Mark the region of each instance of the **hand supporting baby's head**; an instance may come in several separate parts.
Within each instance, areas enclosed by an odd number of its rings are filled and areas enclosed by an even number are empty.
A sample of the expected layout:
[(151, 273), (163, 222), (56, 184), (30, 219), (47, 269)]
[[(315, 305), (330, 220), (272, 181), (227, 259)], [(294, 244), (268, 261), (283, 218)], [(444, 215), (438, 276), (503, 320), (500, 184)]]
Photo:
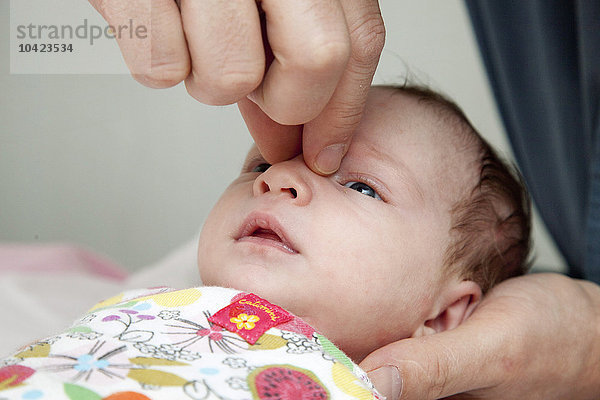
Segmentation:
[(499, 281), (524, 271), (529, 247), (529, 203), (522, 183), (478, 135), (458, 108), (438, 95), (423, 89), (376, 87), (371, 89), (364, 116), (338, 172), (326, 177), (315, 174), (305, 165), (302, 156), (273, 165), (267, 164), (256, 147), (251, 150), (241, 174), (227, 189), (208, 217), (200, 237), (199, 266), (203, 282), (208, 285), (227, 286), (257, 294), (305, 319), (358, 361), (377, 348), (403, 338), (428, 334), (455, 327), (467, 317), (486, 290)]

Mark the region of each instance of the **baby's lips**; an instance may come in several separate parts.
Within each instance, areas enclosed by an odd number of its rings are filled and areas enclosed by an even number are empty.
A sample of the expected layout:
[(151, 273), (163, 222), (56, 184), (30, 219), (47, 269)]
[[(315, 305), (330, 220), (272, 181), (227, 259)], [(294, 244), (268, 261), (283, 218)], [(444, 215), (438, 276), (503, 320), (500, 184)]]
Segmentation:
[[(247, 237), (258, 236), (276, 236), (285, 248), (287, 248), (292, 253), (299, 253), (299, 252), (294, 244), (289, 238), (289, 236), (283, 227), (275, 217), (268, 213), (255, 211), (249, 214), (248, 216), (241, 225), (235, 238), (237, 240)], [(266, 235), (269, 231), (273, 233), (270, 235)]]

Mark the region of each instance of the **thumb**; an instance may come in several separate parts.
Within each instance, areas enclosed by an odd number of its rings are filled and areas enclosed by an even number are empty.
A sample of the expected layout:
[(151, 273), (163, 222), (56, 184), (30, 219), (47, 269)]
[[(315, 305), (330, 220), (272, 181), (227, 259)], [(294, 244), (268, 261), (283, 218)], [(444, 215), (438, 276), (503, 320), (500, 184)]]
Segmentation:
[(351, 42), (351, 56), (332, 96), (326, 106), (315, 119), (305, 124), (302, 141), (303, 153), (306, 164), (314, 171), (322, 175), (328, 175), (337, 171), (343, 157), (347, 151), (353, 135), (361, 120), (372, 80), (385, 42), (385, 29), (377, 0), (373, 0), (341, 1), (346, 18)]
[(373, 352), (360, 363), (361, 368), (367, 372), (376, 389), (389, 400), (430, 399), (444, 398), (462, 392), (488, 387), (490, 378), (494, 377), (495, 371), (494, 355), (500, 354), (481, 343), (475, 343), (474, 338), (479, 337), (494, 348), (500, 344), (494, 343), (497, 333), (478, 330), (473, 332), (465, 323), (455, 329), (425, 337), (406, 339), (390, 344)]

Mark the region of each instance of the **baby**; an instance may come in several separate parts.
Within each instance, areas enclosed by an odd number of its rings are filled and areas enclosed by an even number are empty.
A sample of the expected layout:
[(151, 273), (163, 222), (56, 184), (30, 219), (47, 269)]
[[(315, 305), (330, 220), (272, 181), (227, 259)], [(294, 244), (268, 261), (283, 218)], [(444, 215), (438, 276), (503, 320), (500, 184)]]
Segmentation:
[[(270, 166), (253, 146), (240, 175), (226, 190), (206, 220), (199, 240), (198, 261), (202, 282), (209, 287), (170, 292), (163, 289), (125, 294), (99, 304), (66, 333), (23, 349), (0, 369), (0, 398), (5, 388), (19, 398), (43, 398), (44, 391), (67, 398), (143, 399), (152, 398), (300, 398), (300, 393), (322, 398), (379, 398), (356, 364), (374, 350), (404, 338), (434, 334), (458, 326), (470, 315), (486, 291), (501, 280), (526, 272), (529, 247), (530, 204), (520, 177), (502, 162), (455, 105), (429, 90), (413, 87), (373, 87), (370, 92), (364, 116), (337, 174), (324, 177), (312, 173), (301, 156)], [(181, 387), (179, 392), (151, 391), (166, 386)], [(97, 380), (102, 378), (118, 385), (110, 390)], [(49, 363), (45, 360), (67, 360), (65, 364)], [(65, 383), (54, 385), (59, 374)], [(245, 351), (249, 356), (230, 356)], [(287, 359), (295, 354), (303, 360)]]
[(455, 105), (429, 90), (416, 88), (373, 87), (370, 92), (364, 115), (338, 172), (328, 178), (311, 173), (301, 156), (275, 165), (267, 164), (256, 147), (250, 151), (241, 174), (227, 189), (208, 217), (201, 234), (198, 255), (200, 272), (204, 284), (231, 287), (253, 292), (291, 311), (318, 329), (357, 362), (376, 349), (403, 338), (421, 336), (454, 328), (467, 318), (487, 290), (499, 281), (524, 272), (529, 248), (530, 206), (524, 187), (476, 132), (463, 114)]

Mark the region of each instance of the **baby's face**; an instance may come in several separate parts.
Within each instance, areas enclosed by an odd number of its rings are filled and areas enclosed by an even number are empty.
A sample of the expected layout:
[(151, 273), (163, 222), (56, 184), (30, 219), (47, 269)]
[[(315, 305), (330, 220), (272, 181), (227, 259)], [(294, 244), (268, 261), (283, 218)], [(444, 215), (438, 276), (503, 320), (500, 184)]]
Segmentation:
[(426, 320), (430, 319), (437, 293), (443, 283), (441, 269), (444, 253), (449, 240), (450, 206), (464, 182), (467, 166), (457, 157), (450, 141), (415, 100), (390, 89), (374, 88), (370, 93), (364, 116), (338, 172), (328, 178), (315, 174), (304, 164), (302, 156), (269, 167), (255, 147), (250, 151), (243, 172), (226, 190), (208, 217), (201, 234), (199, 248), (199, 268), (204, 284), (230, 287), (254, 293), (295, 313), (332, 340), (357, 361), (370, 352), (388, 343), (417, 334)]

